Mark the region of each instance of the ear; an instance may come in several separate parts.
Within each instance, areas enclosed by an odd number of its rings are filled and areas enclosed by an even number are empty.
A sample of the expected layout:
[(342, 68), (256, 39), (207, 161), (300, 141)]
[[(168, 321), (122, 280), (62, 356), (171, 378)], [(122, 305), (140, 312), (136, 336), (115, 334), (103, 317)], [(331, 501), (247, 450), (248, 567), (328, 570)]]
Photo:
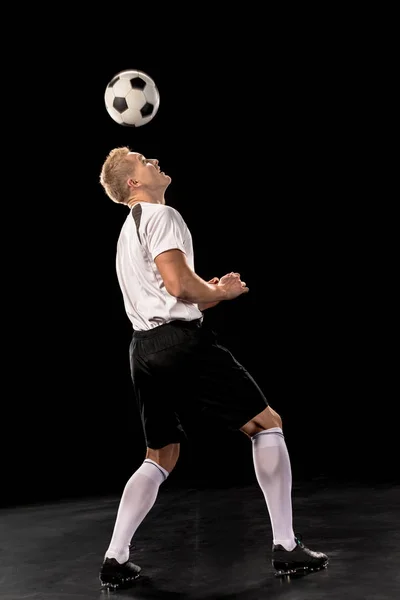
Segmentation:
[(138, 181), (131, 178), (129, 178), (127, 182), (129, 188), (134, 189), (132, 188), (136, 188), (140, 186), (140, 183)]

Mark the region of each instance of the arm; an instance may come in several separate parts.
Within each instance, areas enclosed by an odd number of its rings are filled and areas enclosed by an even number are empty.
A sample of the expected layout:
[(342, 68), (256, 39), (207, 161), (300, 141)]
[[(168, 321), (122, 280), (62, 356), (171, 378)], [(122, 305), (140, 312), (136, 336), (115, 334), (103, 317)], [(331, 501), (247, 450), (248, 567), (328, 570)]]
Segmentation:
[(187, 261), (184, 253), (177, 249), (172, 249), (161, 253), (155, 259), (155, 263), (163, 280), (168, 293), (184, 301), (196, 303), (200, 305), (210, 304), (214, 305), (222, 300), (227, 299), (227, 294), (225, 289), (219, 285), (208, 283), (200, 277), (192, 270)]
[[(198, 304), (198, 306), (199, 310), (203, 312), (204, 311), (215, 306), (220, 303), (217, 300), (216, 302), (202, 303)], [(218, 284), (219, 280), (219, 278), (215, 277), (210, 280), (206, 283), (213, 284)]]
[(204, 308), (212, 306), (223, 300), (230, 300), (249, 291), (245, 283), (240, 280), (240, 274), (232, 272), (223, 276), (219, 281), (208, 282), (204, 280), (195, 273), (191, 263), (187, 261), (184, 234), (187, 227), (178, 213), (169, 207), (164, 207), (165, 210), (157, 211), (152, 221), (147, 223), (146, 233), (148, 249), (163, 280), (166, 290), (172, 295), (184, 301), (197, 304)]

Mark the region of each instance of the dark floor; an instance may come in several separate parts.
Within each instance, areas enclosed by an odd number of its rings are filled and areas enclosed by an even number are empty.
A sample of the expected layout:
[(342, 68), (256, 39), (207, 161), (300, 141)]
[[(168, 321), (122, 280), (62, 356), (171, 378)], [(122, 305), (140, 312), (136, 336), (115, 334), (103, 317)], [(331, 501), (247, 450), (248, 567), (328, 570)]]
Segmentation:
[(301, 533), (307, 546), (329, 554), (330, 563), (327, 569), (301, 578), (283, 581), (275, 577), (270, 561), (271, 531), (263, 497), (258, 487), (253, 485), (241, 488), (181, 490), (166, 487), (160, 491), (156, 504), (138, 530), (134, 539), (134, 559), (142, 568), (143, 577), (129, 590), (110, 592), (101, 590), (98, 575), (100, 564), (111, 535), (118, 503), (118, 497), (91, 498), (47, 504), (1, 509), (0, 514), (0, 600), (79, 600), (102, 599), (113, 594), (116, 598), (182, 600), (202, 599), (217, 600), (254, 600), (282, 598), (286, 600), (400, 600), (400, 487), (385, 485), (376, 486), (337, 484), (329, 488), (326, 484), (314, 486), (297, 484), (293, 491), (296, 533)]

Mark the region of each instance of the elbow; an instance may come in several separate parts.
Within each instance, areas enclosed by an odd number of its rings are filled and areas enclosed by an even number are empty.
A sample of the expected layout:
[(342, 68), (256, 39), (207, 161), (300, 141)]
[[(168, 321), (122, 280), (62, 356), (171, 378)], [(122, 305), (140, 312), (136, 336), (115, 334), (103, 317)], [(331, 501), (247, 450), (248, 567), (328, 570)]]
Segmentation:
[(194, 301), (193, 288), (193, 278), (191, 273), (179, 272), (181, 273), (173, 273), (172, 276), (164, 278), (164, 284), (166, 289), (169, 294), (184, 301), (190, 302)]
[(183, 294), (184, 294), (182, 286), (179, 280), (170, 280), (168, 281), (164, 281), (165, 288), (170, 295), (175, 297), (178, 298), (184, 298)]

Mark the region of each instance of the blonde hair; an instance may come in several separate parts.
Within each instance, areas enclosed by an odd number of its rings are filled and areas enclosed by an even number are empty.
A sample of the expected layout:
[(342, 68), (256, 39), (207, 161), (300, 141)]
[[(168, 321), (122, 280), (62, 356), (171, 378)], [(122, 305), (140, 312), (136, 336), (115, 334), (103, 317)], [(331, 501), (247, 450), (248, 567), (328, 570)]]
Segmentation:
[(108, 197), (113, 201), (117, 203), (124, 203), (128, 200), (129, 194), (129, 189), (127, 183), (128, 178), (133, 175), (133, 166), (131, 161), (127, 160), (127, 156), (131, 151), (129, 147), (124, 146), (112, 149), (109, 153), (103, 164), (100, 175), (100, 183), (104, 189)]

